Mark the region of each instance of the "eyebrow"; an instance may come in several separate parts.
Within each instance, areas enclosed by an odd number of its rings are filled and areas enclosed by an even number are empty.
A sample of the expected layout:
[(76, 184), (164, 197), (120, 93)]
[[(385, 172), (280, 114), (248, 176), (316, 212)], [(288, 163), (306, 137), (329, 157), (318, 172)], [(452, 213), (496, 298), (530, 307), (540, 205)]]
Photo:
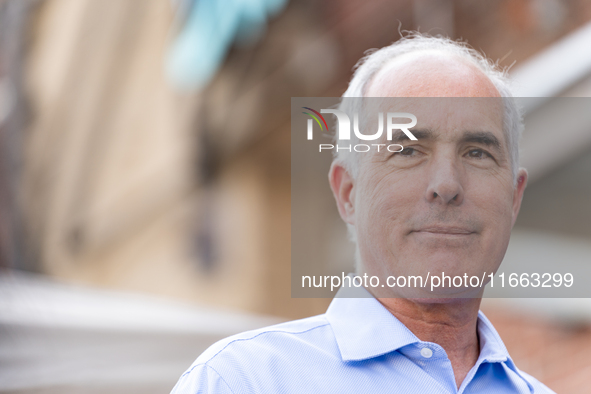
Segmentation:
[[(413, 129), (409, 131), (419, 140), (423, 139), (436, 140), (437, 136), (433, 131), (424, 129)], [(400, 142), (411, 141), (409, 137), (401, 130), (397, 130), (393, 132), (391, 142), (394, 144), (399, 144)]]
[[(475, 143), (480, 144), (500, 150), (501, 150), (501, 144), (497, 137), (492, 132), (486, 131), (467, 131), (462, 136), (460, 140), (461, 143)], [(419, 140), (423, 139), (432, 140), (437, 140), (439, 136), (431, 130), (427, 129), (408, 130)], [(393, 133), (391, 142), (395, 144), (407, 141), (411, 141), (405, 133), (401, 130), (398, 130)]]
[(464, 143), (475, 143), (480, 144), (497, 149), (497, 150), (501, 150), (501, 145), (498, 139), (492, 132), (486, 131), (471, 131), (469, 132), (465, 132), (460, 141)]

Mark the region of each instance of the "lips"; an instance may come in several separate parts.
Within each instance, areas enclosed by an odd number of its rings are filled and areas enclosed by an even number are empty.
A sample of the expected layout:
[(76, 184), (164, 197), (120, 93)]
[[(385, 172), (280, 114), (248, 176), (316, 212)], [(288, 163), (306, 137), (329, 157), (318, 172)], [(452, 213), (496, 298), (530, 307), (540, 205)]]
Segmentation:
[(412, 232), (423, 233), (438, 235), (448, 235), (452, 236), (456, 235), (458, 236), (474, 234), (476, 232), (471, 229), (463, 227), (449, 226), (434, 226), (430, 227), (426, 227), (415, 230)]

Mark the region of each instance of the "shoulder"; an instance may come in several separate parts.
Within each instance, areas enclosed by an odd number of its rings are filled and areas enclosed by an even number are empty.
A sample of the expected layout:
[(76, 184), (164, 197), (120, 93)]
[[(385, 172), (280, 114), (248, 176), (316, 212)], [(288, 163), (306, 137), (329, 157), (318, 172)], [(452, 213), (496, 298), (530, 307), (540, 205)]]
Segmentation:
[(174, 394), (189, 393), (223, 392), (232, 393), (237, 386), (241, 392), (256, 392), (286, 371), (293, 371), (317, 352), (339, 353), (329, 323), (323, 314), (313, 317), (283, 323), (234, 335), (219, 341), (211, 346), (199, 356), (187, 371), (182, 375), (173, 392)]
[(519, 370), (520, 373), (522, 377), (528, 381), (533, 388), (534, 389), (533, 393), (536, 394), (555, 394), (555, 392), (549, 388), (532, 376), (526, 373), (521, 370)]
[(285, 350), (289, 350), (288, 347), (294, 343), (304, 345), (307, 341), (311, 339), (309, 333), (313, 331), (330, 329), (329, 324), (324, 315), (320, 315), (312, 317), (283, 323), (237, 334), (216, 342), (197, 358), (194, 364), (203, 363), (211, 363), (218, 359), (232, 353), (249, 353), (256, 352), (258, 355), (261, 350), (269, 352), (280, 352)]

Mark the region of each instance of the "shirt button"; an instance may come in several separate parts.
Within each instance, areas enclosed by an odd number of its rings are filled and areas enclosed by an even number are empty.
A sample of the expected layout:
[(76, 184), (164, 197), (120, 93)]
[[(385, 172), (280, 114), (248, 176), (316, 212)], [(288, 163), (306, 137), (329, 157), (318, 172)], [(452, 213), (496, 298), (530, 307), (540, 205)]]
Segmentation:
[(426, 358), (431, 358), (433, 354), (433, 351), (431, 349), (427, 348), (422, 348), (420, 352), (423, 357)]

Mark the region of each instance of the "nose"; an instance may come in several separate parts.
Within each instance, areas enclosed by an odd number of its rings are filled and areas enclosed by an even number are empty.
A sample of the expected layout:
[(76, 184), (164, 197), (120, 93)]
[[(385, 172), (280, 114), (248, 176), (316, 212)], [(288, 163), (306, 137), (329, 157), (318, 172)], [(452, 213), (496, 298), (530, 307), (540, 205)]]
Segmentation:
[(437, 203), (445, 205), (452, 205), (456, 206), (462, 204), (464, 196), (464, 192), (462, 184), (460, 171), (456, 163), (451, 159), (443, 159), (432, 162), (428, 188), (427, 186), (426, 197), (427, 201), (431, 203)]

